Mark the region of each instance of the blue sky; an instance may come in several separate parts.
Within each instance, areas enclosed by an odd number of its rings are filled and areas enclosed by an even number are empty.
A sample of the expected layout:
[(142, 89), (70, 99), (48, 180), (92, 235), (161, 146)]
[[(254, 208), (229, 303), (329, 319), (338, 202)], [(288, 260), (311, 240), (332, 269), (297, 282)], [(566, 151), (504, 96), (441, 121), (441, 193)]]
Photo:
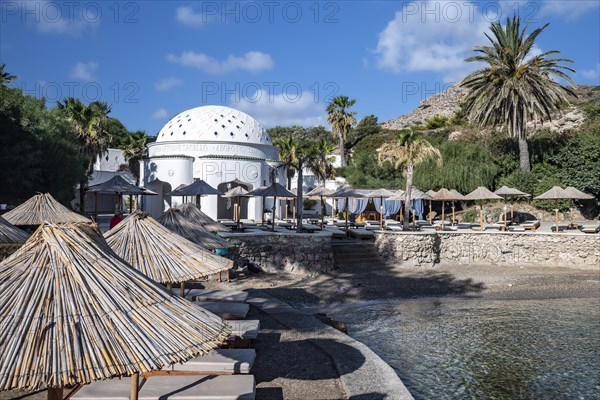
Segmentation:
[(487, 43), (483, 34), (492, 21), (503, 20), (516, 11), (535, 28), (547, 22), (551, 24), (538, 39), (535, 51), (560, 50), (563, 56), (574, 60), (574, 80), (579, 84), (600, 85), (600, 1), (440, 1), (395, 2), (391, 1), (304, 2), (140, 1), (4, 1), (0, 3), (0, 63), (7, 63), (6, 69), (20, 78), (12, 85), (22, 87), (26, 93), (46, 97), (50, 106), (69, 95), (86, 101), (103, 100), (112, 105), (112, 115), (118, 118), (131, 130), (144, 130), (153, 136), (174, 115), (189, 108), (212, 104), (227, 105), (249, 113), (266, 126), (301, 124), (305, 126), (326, 125), (325, 106), (334, 95), (345, 95), (356, 99), (357, 118), (374, 113), (383, 122), (415, 109), (422, 99), (438, 92), (476, 68), (462, 61), (472, 53), (473, 46)]

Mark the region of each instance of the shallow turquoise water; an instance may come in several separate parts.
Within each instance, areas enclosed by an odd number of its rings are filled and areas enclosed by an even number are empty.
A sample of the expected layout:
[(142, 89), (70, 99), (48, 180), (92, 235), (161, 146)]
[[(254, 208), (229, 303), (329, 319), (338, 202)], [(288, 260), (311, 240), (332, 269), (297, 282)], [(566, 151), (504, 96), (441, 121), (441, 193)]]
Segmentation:
[(416, 399), (600, 399), (600, 299), (582, 299), (522, 300), (468, 300), (452, 299), (402, 300), (386, 302), (368, 302), (358, 305), (334, 307), (326, 311), (335, 319), (345, 322), (351, 336), (367, 345), (393, 367)]

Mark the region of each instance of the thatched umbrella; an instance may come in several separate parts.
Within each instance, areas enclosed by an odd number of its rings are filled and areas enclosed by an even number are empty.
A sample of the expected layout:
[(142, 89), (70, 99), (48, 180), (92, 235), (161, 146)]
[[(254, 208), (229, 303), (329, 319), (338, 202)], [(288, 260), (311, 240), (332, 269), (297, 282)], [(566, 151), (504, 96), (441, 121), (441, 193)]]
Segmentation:
[(22, 204), (7, 213), (3, 214), (3, 218), (14, 225), (36, 227), (45, 222), (55, 223), (78, 222), (91, 222), (88, 218), (74, 212), (61, 204), (48, 193), (38, 193)]
[(212, 250), (223, 248), (231, 248), (235, 246), (226, 240), (206, 231), (202, 228), (185, 218), (181, 211), (176, 208), (171, 208), (165, 212), (156, 220), (161, 224), (175, 233), (207, 249)]
[[(414, 185), (411, 189), (411, 197), (410, 195), (411, 200), (431, 200), (431, 196), (417, 188)], [(391, 200), (398, 200), (405, 201), (405, 191), (399, 190), (392, 196), (388, 198)], [(413, 213), (413, 224), (415, 224), (415, 213)], [(411, 206), (409, 205), (403, 204), (404, 207)]]
[[(595, 197), (591, 195), (585, 193), (575, 188), (575, 187), (570, 186), (566, 188), (565, 189), (565, 193), (566, 192), (570, 195), (572, 199), (579, 200), (588, 200), (595, 199)], [(571, 225), (573, 225), (573, 210), (571, 207), (570, 213)]]
[(345, 198), (345, 229), (348, 230), (348, 202), (349, 198), (363, 198), (365, 197), (362, 193), (355, 189), (350, 186), (344, 186), (339, 188), (333, 193), (328, 197), (335, 198)]
[[(464, 200), (464, 195), (454, 189), (450, 189), (450, 192), (457, 196), (456, 202), (457, 201)], [(452, 204), (452, 224), (454, 224), (455, 216), (455, 206), (454, 202), (455, 202), (453, 199)]]
[[(453, 202), (462, 199), (462, 195), (459, 196), (451, 191), (445, 188), (440, 188), (432, 198), (437, 201), (442, 201), (442, 228), (445, 223), (444, 205), (445, 201), (451, 201)], [(454, 220), (454, 215), (453, 218)]]
[(87, 384), (96, 380), (132, 375), (132, 393), (136, 399), (138, 375), (176, 363), (180, 363), (218, 347), (229, 335), (228, 329), (221, 319), (188, 301), (171, 293), (127, 264), (111, 250), (94, 223), (43, 224), (19, 250), (0, 264), (0, 372), (0, 391), (15, 389), (33, 390), (48, 387), (48, 398), (62, 398), (62, 387)]
[(482, 231), (484, 230), (483, 207), (483, 200), (495, 200), (502, 199), (502, 197), (492, 192), (487, 188), (482, 186), (477, 188), (470, 193), (464, 196), (464, 200), (471, 200), (475, 201), (479, 200), (480, 204), (480, 230)]
[(107, 181), (94, 185), (86, 187), (87, 192), (95, 193), (95, 215), (97, 218), (97, 204), (98, 200), (97, 198), (98, 194), (114, 194), (118, 197), (119, 211), (122, 207), (122, 195), (157, 195), (157, 193), (142, 187), (139, 187), (127, 181), (120, 175), (116, 175)]
[[(517, 197), (529, 197), (530, 195), (519, 190), (515, 188), (511, 188), (506, 186), (502, 186), (501, 188), (497, 189), (494, 193), (504, 198), (505, 208), (507, 205), (507, 199)], [(511, 213), (511, 221), (514, 216), (512, 205), (510, 205)], [(506, 208), (504, 211), (504, 220), (506, 223)]]
[(174, 190), (166, 194), (168, 196), (196, 196), (196, 205), (199, 209), (201, 207), (200, 200), (201, 196), (206, 195), (222, 195), (222, 192), (214, 188), (207, 183), (203, 180), (196, 180), (191, 184)]
[(276, 182), (271, 185), (265, 188), (259, 188), (247, 193), (248, 196), (252, 196), (273, 197), (274, 199), (272, 225), (272, 231), (274, 231), (275, 223), (276, 207), (277, 197), (284, 198), (294, 198), (296, 197), (293, 193), (289, 191), (279, 183)]
[(172, 283), (181, 283), (180, 287), (183, 295), (184, 282), (202, 278), (229, 270), (232, 266), (232, 261), (219, 256), (171, 231), (146, 214), (139, 211), (136, 211), (121, 223), (104, 234), (105, 238), (110, 247), (124, 260), (138, 270), (155, 281), (166, 284), (169, 289)]
[(335, 191), (322, 186), (320, 187), (316, 187), (307, 193), (305, 196), (315, 198), (313, 197), (318, 197), (321, 202), (322, 219), (321, 217), (321, 230), (323, 229), (324, 223), (324, 217), (326, 208), (325, 205), (324, 198), (332, 194)]
[(230, 229), (224, 225), (219, 222), (214, 220), (207, 215), (198, 207), (194, 205), (189, 203), (185, 203), (178, 207), (185, 218), (199, 226), (204, 229), (208, 232), (230, 231)]
[(11, 224), (2, 217), (0, 215), (0, 261), (15, 251), (28, 239), (30, 235), (26, 232), (15, 226)]
[(384, 202), (383, 198), (389, 198), (391, 197), (395, 194), (387, 189), (381, 188), (380, 189), (374, 190), (367, 194), (366, 197), (373, 198), (380, 198), (380, 210), (378, 210), (380, 214), (380, 224), (382, 230), (383, 228), (384, 218), (383, 214)]
[[(551, 189), (536, 197), (533, 199), (542, 200), (556, 200), (573, 199), (572, 195), (567, 192), (558, 186), (553, 186)], [(556, 233), (560, 232), (559, 231), (558, 224), (559, 217), (559, 213), (558, 207), (556, 210), (555, 208)]]
[(241, 197), (245, 197), (248, 195), (248, 191), (241, 186), (236, 186), (223, 194), (222, 197), (227, 198), (235, 198), (234, 209), (234, 221), (239, 224), (240, 218), (239, 202)]
[(426, 193), (426, 194), (431, 197), (427, 200), (429, 200), (429, 223), (432, 224), (432, 217), (433, 219), (432, 210), (432, 202), (433, 198), (437, 192), (433, 190), (428, 190)]

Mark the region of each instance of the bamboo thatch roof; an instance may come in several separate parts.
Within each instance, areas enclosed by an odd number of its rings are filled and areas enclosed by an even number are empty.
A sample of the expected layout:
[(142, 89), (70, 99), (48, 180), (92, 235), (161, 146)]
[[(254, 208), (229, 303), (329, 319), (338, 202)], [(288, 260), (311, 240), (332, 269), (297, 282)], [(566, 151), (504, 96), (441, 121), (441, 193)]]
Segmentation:
[(22, 226), (38, 226), (45, 222), (54, 223), (77, 222), (91, 222), (87, 218), (68, 209), (57, 201), (48, 193), (38, 193), (17, 207), (2, 216), (13, 225)]
[(246, 196), (249, 193), (246, 189), (241, 186), (236, 186), (223, 194), (222, 197), (229, 198)]
[(334, 190), (326, 188), (327, 187), (321, 186), (320, 187), (316, 187), (304, 195), (307, 197), (326, 197), (334, 193)]
[(191, 184), (174, 190), (165, 195), (172, 196), (185, 196), (208, 195), (220, 195), (224, 193), (214, 188), (207, 183), (203, 180), (197, 180)]
[(468, 194), (464, 196), (464, 200), (495, 200), (502, 199), (502, 197), (492, 192), (485, 187), (482, 186), (477, 188)]
[(30, 235), (26, 232), (18, 228), (10, 223), (0, 216), (0, 244), (19, 244), (23, 243), (28, 239)]
[(340, 188), (339, 188), (333, 193), (329, 196), (327, 197), (336, 198), (364, 198), (365, 196), (360, 192), (356, 189), (355, 189), (350, 186), (344, 186)]
[(565, 189), (565, 193), (566, 192), (574, 199), (587, 200), (596, 198), (594, 196), (587, 194), (575, 188), (570, 186)]
[(454, 201), (461, 200), (462, 196), (462, 195), (459, 196), (453, 192), (445, 188), (441, 188), (441, 189), (437, 191), (435, 195), (431, 198), (434, 200), (441, 201)]
[(109, 194), (130, 195), (157, 195), (157, 193), (141, 187), (139, 187), (134, 184), (128, 182), (121, 175), (116, 175), (109, 180), (96, 185), (93, 185), (86, 188), (87, 192), (93, 192)]
[(511, 188), (506, 186), (502, 186), (501, 188), (497, 189), (494, 193), (501, 196), (506, 197), (514, 197), (529, 196), (528, 194), (521, 191), (515, 188)]
[(379, 188), (381, 189), (374, 190), (367, 194), (366, 197), (373, 198), (387, 198), (392, 197), (395, 193), (388, 190), (384, 188)]
[(263, 189), (259, 188), (248, 193), (249, 196), (259, 196), (270, 197), (291, 198), (295, 198), (296, 196), (295, 194), (288, 190), (279, 183), (276, 182), (271, 185)]
[(202, 213), (201, 209), (194, 205), (189, 203), (186, 203), (178, 207), (186, 219), (198, 225), (207, 231), (211, 232), (230, 231), (230, 229), (224, 225), (219, 222), (215, 221), (203, 212)]
[(549, 190), (542, 194), (534, 198), (534, 199), (543, 200), (550, 200), (569, 199), (573, 198), (572, 196), (563, 189), (557, 186), (554, 186)]
[(226, 240), (206, 231), (197, 225), (186, 219), (179, 209), (171, 208), (162, 214), (157, 220), (157, 221), (170, 230), (179, 235), (201, 246), (210, 250), (221, 248), (231, 248), (235, 246)]
[(163, 283), (175, 283), (198, 279), (230, 269), (233, 265), (230, 260), (216, 255), (205, 248), (195, 244), (171, 231), (146, 214), (136, 211), (127, 218), (105, 234), (106, 241), (116, 254), (132, 266), (155, 281)]
[(43, 224), (19, 250), (0, 264), (0, 390), (21, 389), (34, 390), (40, 388), (84, 384), (96, 380), (157, 370), (174, 363), (183, 362), (199, 354), (207, 353), (228, 336), (228, 329), (219, 317), (171, 293), (127, 264), (114, 253), (103, 238), (94, 224)]

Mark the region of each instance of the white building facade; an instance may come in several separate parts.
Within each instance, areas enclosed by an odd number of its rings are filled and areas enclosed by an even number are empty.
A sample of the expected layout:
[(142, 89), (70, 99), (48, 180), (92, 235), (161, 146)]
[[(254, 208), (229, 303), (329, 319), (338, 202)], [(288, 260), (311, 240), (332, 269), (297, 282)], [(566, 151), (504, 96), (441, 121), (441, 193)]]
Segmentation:
[[(166, 206), (175, 206), (184, 200), (163, 195), (181, 186), (190, 184), (197, 179), (202, 179), (212, 186), (224, 192), (236, 186), (242, 186), (249, 191), (259, 187), (271, 184), (272, 167), (279, 159), (278, 149), (273, 145), (263, 126), (251, 116), (232, 108), (221, 106), (203, 106), (184, 111), (171, 119), (160, 131), (155, 142), (148, 145), (149, 157), (142, 161), (140, 171), (140, 184), (160, 194), (157, 196), (146, 196), (144, 209), (154, 216), (160, 215)], [(233, 217), (232, 199), (228, 199), (217, 196), (204, 196), (201, 201), (202, 210), (213, 219), (229, 219)], [(261, 198), (242, 199), (241, 208), (241, 218), (261, 220), (263, 209), (269, 204), (263, 204)], [(279, 170), (278, 181), (283, 182), (283, 174)]]

